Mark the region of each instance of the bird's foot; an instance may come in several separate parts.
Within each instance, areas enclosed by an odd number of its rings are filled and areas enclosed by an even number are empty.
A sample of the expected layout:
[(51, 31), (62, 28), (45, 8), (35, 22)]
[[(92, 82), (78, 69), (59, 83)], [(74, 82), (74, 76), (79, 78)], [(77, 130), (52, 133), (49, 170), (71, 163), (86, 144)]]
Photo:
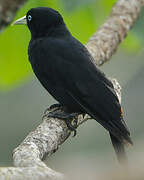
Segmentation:
[(49, 112), (48, 117), (57, 118), (64, 120), (66, 124), (69, 129), (70, 130), (74, 132), (73, 138), (75, 135), (76, 137), (77, 131), (76, 132), (77, 124), (78, 121), (76, 117), (81, 113), (76, 112), (74, 113), (69, 113), (61, 111), (62, 112), (53, 111), (51, 112)]

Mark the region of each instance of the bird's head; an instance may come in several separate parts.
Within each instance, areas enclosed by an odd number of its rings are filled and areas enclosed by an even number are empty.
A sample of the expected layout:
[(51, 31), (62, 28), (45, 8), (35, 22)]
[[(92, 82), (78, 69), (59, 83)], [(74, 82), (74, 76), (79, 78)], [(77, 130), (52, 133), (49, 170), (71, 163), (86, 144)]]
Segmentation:
[(33, 8), (28, 11), (26, 15), (26, 16), (23, 17), (14, 22), (13, 25), (19, 25), (23, 24), (27, 25), (29, 29), (31, 32), (32, 36), (37, 37), (37, 36), (39, 37), (47, 34), (53, 30), (56, 27), (62, 24), (64, 24), (62, 16), (59, 13), (59, 12), (53, 9), (46, 7), (40, 7), (38, 8)]

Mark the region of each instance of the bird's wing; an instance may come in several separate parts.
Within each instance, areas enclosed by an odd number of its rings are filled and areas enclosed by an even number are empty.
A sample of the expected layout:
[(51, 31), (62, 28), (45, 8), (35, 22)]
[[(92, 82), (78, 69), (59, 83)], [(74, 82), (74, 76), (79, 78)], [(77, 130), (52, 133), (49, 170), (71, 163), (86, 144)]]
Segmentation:
[(119, 138), (123, 138), (129, 136), (129, 132), (124, 122), (123, 121), (121, 113), (121, 108), (117, 97), (112, 86), (111, 82), (102, 74), (96, 70), (92, 69), (87, 69), (90, 67), (78, 66), (71, 64), (66, 64), (68, 65), (64, 65), (64, 66), (69, 72), (67, 76), (65, 78), (67, 86), (67, 90), (68, 92), (71, 96), (82, 108), (82, 109), (95, 119), (112, 134)]
[(82, 44), (75, 40), (69, 40), (67, 41), (63, 41), (53, 44), (55, 51), (50, 53), (54, 53), (57, 57), (52, 60), (56, 69), (55, 71), (59, 77), (60, 81), (63, 82), (67, 92), (81, 107), (81, 108), (93, 118), (95, 119), (105, 128), (113, 135), (120, 139), (128, 138), (129, 132), (122, 118), (121, 112), (121, 108), (117, 97), (112, 84), (98, 68), (94, 64), (91, 59), (92, 58), (86, 49)]

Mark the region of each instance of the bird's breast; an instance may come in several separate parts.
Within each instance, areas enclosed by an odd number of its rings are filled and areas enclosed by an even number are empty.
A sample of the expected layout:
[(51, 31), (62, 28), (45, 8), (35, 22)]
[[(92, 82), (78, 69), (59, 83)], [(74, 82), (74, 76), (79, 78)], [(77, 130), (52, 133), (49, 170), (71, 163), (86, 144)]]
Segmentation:
[(48, 90), (49, 88), (49, 86), (58, 86), (59, 83), (58, 78), (58, 72), (54, 62), (55, 57), (54, 53), (52, 56), (50, 49), (49, 44), (48, 44), (44, 46), (42, 40), (36, 41), (34, 41), (30, 42), (28, 50), (29, 58), (29, 60), (31, 64), (33, 70), (35, 74), (44, 87)]

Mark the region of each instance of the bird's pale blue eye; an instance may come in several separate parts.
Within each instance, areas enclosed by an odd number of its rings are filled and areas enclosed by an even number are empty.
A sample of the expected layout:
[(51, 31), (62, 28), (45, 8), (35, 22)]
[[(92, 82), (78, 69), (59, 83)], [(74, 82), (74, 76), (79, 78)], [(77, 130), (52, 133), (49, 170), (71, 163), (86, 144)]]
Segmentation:
[(32, 20), (32, 16), (30, 15), (28, 15), (28, 21), (31, 21)]

